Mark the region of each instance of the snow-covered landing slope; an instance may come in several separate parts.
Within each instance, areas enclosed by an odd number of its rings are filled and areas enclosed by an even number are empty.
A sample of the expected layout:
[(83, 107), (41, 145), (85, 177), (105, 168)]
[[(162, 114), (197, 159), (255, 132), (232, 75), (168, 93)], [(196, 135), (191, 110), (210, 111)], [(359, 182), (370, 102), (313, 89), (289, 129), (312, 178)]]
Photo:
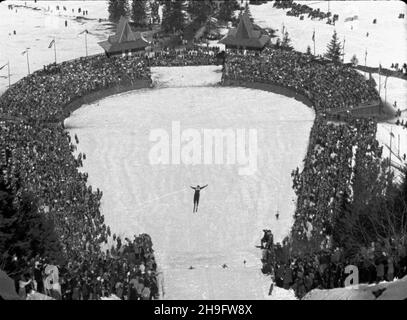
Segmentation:
[[(153, 69), (153, 77), (160, 83), (165, 82), (165, 88), (140, 90), (107, 98), (76, 110), (65, 123), (72, 135), (77, 134), (79, 138), (78, 152), (85, 152), (87, 157), (84, 163), (84, 170), (89, 173), (89, 183), (103, 191), (101, 210), (105, 217), (105, 221), (114, 233), (131, 237), (135, 234), (146, 232), (152, 236), (158, 264), (163, 268), (166, 299), (284, 299), (293, 298), (292, 294), (276, 288), (272, 296), (268, 296), (271, 279), (261, 274), (261, 251), (257, 248), (264, 228), (272, 229), (278, 242), (289, 233), (295, 208), (295, 194), (292, 188), (291, 171), (301, 165), (306, 152), (311, 127), (315, 116), (312, 110), (296, 100), (268, 92), (242, 88), (231, 88), (212, 86), (220, 81), (221, 74), (213, 67), (192, 68), (186, 67)], [(196, 165), (177, 164), (153, 165), (149, 162), (149, 152), (155, 143), (149, 140), (151, 130), (159, 128), (169, 133), (171, 142), (173, 121), (179, 121), (182, 130), (194, 129), (200, 132), (205, 129), (247, 129), (255, 129), (258, 133), (258, 169), (253, 175), (245, 176), (238, 175), (240, 164)], [(208, 188), (202, 191), (198, 213), (192, 213), (193, 190), (188, 186), (197, 184), (209, 184)], [(185, 80), (190, 78), (193, 86), (187, 88)], [(281, 213), (279, 219), (274, 218), (277, 210)]]
[(376, 285), (366, 285), (352, 286), (345, 288), (340, 288), (328, 290), (323, 290), (315, 289), (308, 293), (302, 300), (407, 300), (407, 276), (402, 279), (391, 282), (383, 282)]

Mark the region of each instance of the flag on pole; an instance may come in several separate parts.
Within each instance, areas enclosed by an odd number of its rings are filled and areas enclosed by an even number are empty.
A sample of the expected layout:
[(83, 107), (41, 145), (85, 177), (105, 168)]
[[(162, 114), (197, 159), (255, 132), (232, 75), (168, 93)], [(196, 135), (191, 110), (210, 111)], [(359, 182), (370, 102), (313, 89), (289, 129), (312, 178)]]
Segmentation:
[(22, 52), (21, 55), (23, 55), (27, 53), (27, 50), (26, 50)]
[(86, 33), (87, 35), (89, 33), (87, 29), (85, 29), (85, 30), (79, 33), (79, 35)]
[(50, 43), (48, 47), (49, 48), (51, 48), (55, 43), (55, 39), (53, 39)]
[(315, 41), (315, 31), (314, 29), (312, 37), (312, 41)]
[(1, 71), (4, 67), (8, 65), (8, 63), (6, 63), (6, 64), (0, 67), (0, 69)]

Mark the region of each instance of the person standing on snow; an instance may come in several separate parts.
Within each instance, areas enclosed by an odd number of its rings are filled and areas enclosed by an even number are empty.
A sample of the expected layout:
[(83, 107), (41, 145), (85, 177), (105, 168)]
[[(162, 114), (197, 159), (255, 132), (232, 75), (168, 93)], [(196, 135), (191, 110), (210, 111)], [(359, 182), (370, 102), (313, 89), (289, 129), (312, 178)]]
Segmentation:
[(191, 185), (191, 188), (195, 190), (193, 202), (194, 202), (194, 206), (193, 211), (194, 213), (198, 211), (199, 200), (200, 196), (200, 191), (208, 186), (208, 185), (201, 187), (198, 184), (197, 187), (192, 187)]

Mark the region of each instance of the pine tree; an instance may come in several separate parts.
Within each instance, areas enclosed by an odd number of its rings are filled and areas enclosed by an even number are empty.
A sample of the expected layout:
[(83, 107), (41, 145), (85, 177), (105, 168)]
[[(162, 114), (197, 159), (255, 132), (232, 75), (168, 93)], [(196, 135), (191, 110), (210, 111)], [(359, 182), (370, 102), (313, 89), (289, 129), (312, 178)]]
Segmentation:
[(224, 1), (221, 5), (219, 9), (218, 15), (219, 20), (224, 21), (233, 21), (235, 17), (235, 10), (239, 9), (238, 8), (237, 2), (233, 1)]
[(212, 11), (212, 7), (210, 1), (206, 0), (197, 1), (195, 0), (189, 0), (188, 3), (187, 10), (190, 15), (192, 20), (196, 20), (199, 22), (203, 22), (207, 20), (210, 15)]
[(238, 8), (237, 2), (233, 1), (225, 1), (221, 4), (220, 9), (218, 14), (218, 18), (223, 21), (231, 21), (234, 19), (235, 15), (234, 13)]
[(254, 20), (251, 13), (250, 9), (249, 4), (250, 3), (246, 2), (245, 7), (245, 11), (248, 15), (251, 22), (254, 22)]
[(306, 52), (307, 55), (312, 55), (311, 48), (308, 44)]
[(325, 53), (325, 57), (335, 62), (340, 62), (341, 60), (342, 50), (342, 46), (339, 40), (337, 34), (335, 29), (331, 41), (328, 45), (326, 55)]
[(167, 0), (164, 5), (163, 12), (162, 24), (162, 28), (165, 32), (169, 33), (176, 32), (183, 30), (186, 22), (185, 10), (186, 8), (185, 1), (181, 0)]
[(3, 262), (5, 271), (19, 272), (13, 268), (18, 267), (11, 260), (11, 256), (30, 258), (37, 255), (48, 256), (55, 259), (60, 260), (62, 252), (61, 246), (56, 235), (53, 223), (38, 212), (38, 208), (35, 197), (31, 194), (27, 193), (23, 193), (20, 198), (18, 208), (14, 207), (15, 197), (4, 185), (0, 184), (0, 251), (2, 254)]
[(147, 9), (147, 1), (145, 0), (132, 0), (131, 17), (134, 23), (138, 26), (145, 26), (148, 18)]
[(293, 48), (291, 44), (291, 38), (290, 40), (289, 35), (287, 31), (285, 31), (284, 36), (281, 43), (281, 47), (286, 50), (293, 50)]
[(129, 11), (128, 1), (126, 0), (109, 0), (108, 10), (109, 12), (109, 20), (115, 23), (119, 21), (121, 16), (127, 16)]
[(159, 8), (160, 4), (158, 0), (152, 0), (150, 3), (151, 12), (151, 16), (153, 23), (160, 23)]

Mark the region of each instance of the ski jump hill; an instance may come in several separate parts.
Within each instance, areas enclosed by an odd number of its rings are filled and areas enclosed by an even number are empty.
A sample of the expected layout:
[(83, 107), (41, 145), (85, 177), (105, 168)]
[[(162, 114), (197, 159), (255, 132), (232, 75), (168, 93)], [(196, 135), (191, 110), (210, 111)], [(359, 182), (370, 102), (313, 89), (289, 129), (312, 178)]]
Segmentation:
[[(109, 96), (129, 91), (149, 88), (153, 86), (150, 69), (151, 66), (162, 66), (161, 62), (152, 60), (149, 66), (143, 65), (144, 60), (136, 57), (115, 57), (110, 59), (100, 55), (73, 60), (57, 65), (50, 66), (48, 70), (40, 70), (12, 85), (0, 98), (0, 114), (6, 115), (10, 117), (21, 117), (38, 122), (61, 122), (73, 112), (84, 104), (88, 104)], [(292, 88), (270, 81), (261, 81), (249, 78), (245, 79), (235, 79), (226, 73), (223, 78), (222, 86), (244, 86), (273, 92), (294, 98), (315, 109), (317, 113), (321, 111), (315, 108), (315, 103), (307, 95)], [(187, 53), (181, 58), (177, 55), (162, 56), (158, 59), (166, 60), (165, 66), (191, 66), (216, 64), (216, 58), (212, 55), (200, 52), (200, 60), (204, 55), (203, 63), (196, 63), (196, 55)], [(35, 95), (39, 92), (54, 92), (54, 96), (59, 94), (58, 99), (47, 101), (47, 108), (36, 108), (39, 104), (37, 99), (32, 99), (31, 109), (20, 110), (18, 102), (19, 96), (15, 94), (15, 90), (22, 92), (27, 92), (28, 100), (31, 92)], [(71, 86), (55, 93), (59, 85)], [(37, 84), (34, 80), (37, 75), (43, 80)], [(55, 80), (56, 74), (63, 79), (61, 83)], [(64, 228), (64, 221), (60, 221), (59, 228)], [(62, 72), (69, 67), (72, 72)], [(49, 197), (57, 199), (58, 195), (51, 195)], [(266, 74), (263, 79), (268, 79)], [(320, 83), (325, 83), (323, 78)], [(325, 79), (328, 84), (329, 79)]]

